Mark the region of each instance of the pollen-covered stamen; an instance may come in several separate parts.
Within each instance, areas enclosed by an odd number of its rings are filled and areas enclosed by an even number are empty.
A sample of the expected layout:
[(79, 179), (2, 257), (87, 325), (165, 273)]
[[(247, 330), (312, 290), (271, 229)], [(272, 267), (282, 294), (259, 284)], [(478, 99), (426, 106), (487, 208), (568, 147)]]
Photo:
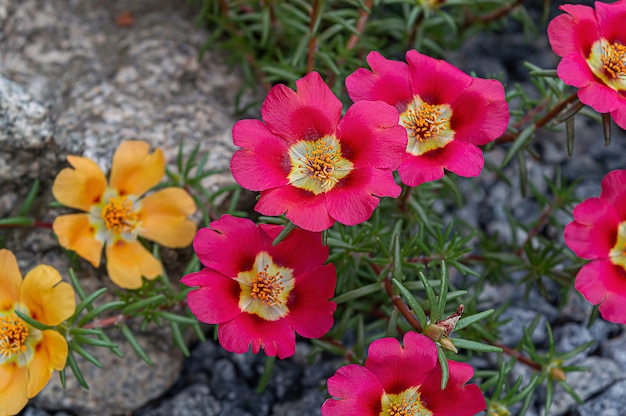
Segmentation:
[(108, 203), (102, 210), (101, 215), (105, 223), (106, 228), (114, 234), (131, 233), (135, 228), (138, 222), (138, 214), (135, 210), (133, 202), (125, 196), (111, 197)]
[(334, 188), (342, 179), (348, 176), (354, 167), (351, 161), (345, 158), (342, 152), (341, 143), (336, 137), (329, 135), (313, 141), (309, 140), (301, 140), (292, 145), (289, 150), (289, 157), (291, 164), (291, 168), (287, 178), (292, 186), (309, 191), (316, 195), (328, 192)]
[(15, 314), (0, 317), (0, 355), (6, 358), (22, 353), (26, 350), (26, 340), (29, 333), (28, 328), (24, 322)]
[(601, 57), (602, 67), (611, 79), (626, 78), (626, 46), (618, 42), (610, 44), (603, 44)]
[(274, 275), (270, 275), (268, 272), (269, 265), (265, 265), (262, 271), (257, 272), (255, 277), (252, 282), (251, 293), (250, 292), (252, 298), (259, 300), (267, 306), (274, 306), (280, 303), (280, 296), (284, 288), (284, 287), (281, 281), (282, 277), (278, 271)]
[(307, 174), (321, 182), (321, 187), (325, 189), (338, 182), (338, 179), (333, 176), (337, 162), (340, 160), (341, 156), (337, 149), (332, 144), (321, 141), (316, 141), (307, 151), (302, 162), (298, 167), (302, 173)]
[(401, 122), (407, 130), (410, 139), (416, 140), (423, 143), (435, 137), (447, 129), (448, 121), (444, 115), (440, 106), (429, 104), (423, 101), (420, 106), (416, 108), (408, 108), (404, 118)]
[(411, 388), (399, 394), (387, 394), (383, 395), (382, 406), (382, 410), (379, 416), (431, 416), (433, 412), (429, 411), (421, 400), (419, 392), (415, 388)]

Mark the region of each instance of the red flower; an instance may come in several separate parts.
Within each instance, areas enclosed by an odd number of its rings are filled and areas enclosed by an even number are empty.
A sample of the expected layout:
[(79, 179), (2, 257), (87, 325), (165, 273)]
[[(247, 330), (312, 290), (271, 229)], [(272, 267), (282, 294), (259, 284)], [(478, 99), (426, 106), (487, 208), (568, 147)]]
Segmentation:
[(434, 342), (427, 337), (413, 332), (407, 332), (404, 337), (404, 349), (395, 338), (385, 338), (374, 341), (370, 346), (365, 366), (353, 364), (342, 367), (328, 381), (328, 391), (333, 398), (326, 400), (322, 407), (322, 416), (344, 416), (348, 415), (371, 416), (387, 415), (392, 416), (421, 416), (425, 415), (448, 416), (473, 415), (486, 408), (485, 400), (478, 386), (465, 384), (473, 375), (473, 370), (470, 365), (449, 360), (449, 379), (445, 389), (441, 390), (441, 370), (437, 358), (437, 350)]
[(599, 113), (610, 113), (614, 121), (621, 127), (626, 129), (626, 32), (623, 27), (626, 20), (626, 1), (620, 0), (611, 4), (596, 2), (595, 9), (582, 5), (561, 5), (560, 9), (567, 12), (554, 18), (548, 26), (548, 35), (553, 51), (562, 58), (557, 68), (558, 75), (564, 83), (579, 88), (578, 95), (581, 102), (590, 106)]
[(399, 168), (401, 181), (411, 187), (442, 178), (444, 173), (444, 168), (464, 177), (473, 177), (479, 175), (484, 164), (482, 152), (477, 146), (486, 144), (498, 138), (506, 129), (509, 119), (508, 106), (505, 100), (503, 86), (499, 81), (473, 78), (446, 62), (432, 58), (411, 50), (405, 55), (408, 65), (402, 62), (384, 59), (377, 51), (369, 53), (366, 60), (373, 71), (359, 68), (345, 80), (350, 97), (357, 102), (364, 100), (381, 100), (396, 107), (400, 113), (400, 124), (407, 130), (408, 142), (404, 158)]
[(602, 191), (600, 197), (587, 199), (574, 208), (573, 212), (574, 220), (566, 226), (564, 235), (566, 244), (581, 258), (593, 260), (581, 268), (576, 278), (575, 287), (591, 303), (600, 304), (599, 311), (606, 320), (626, 324), (626, 266), (626, 170), (615, 170), (606, 175), (602, 182)]
[(336, 304), (328, 300), (333, 296), (336, 283), (336, 272), (333, 264), (324, 264), (328, 258), (328, 247), (321, 244), (321, 234), (295, 229), (281, 242), (273, 247), (272, 242), (284, 227), (274, 225), (261, 224), (257, 227), (252, 221), (225, 215), (205, 228), (199, 230), (193, 244), (195, 252), (205, 268), (197, 272), (186, 275), (180, 280), (184, 285), (198, 288), (188, 293), (188, 303), (191, 310), (200, 321), (212, 324), (219, 324), (218, 337), (221, 345), (230, 352), (245, 353), (251, 344), (254, 354), (262, 347), (267, 355), (283, 358), (293, 355), (295, 351), (295, 332), (307, 338), (316, 338), (325, 334), (332, 326)]
[(341, 119), (342, 104), (315, 71), (296, 81), (297, 92), (278, 84), (270, 90), (262, 106), (262, 122), (258, 120), (241, 120), (233, 127), (233, 142), (242, 148), (234, 154), (231, 163), (231, 171), (236, 181), (245, 188), (262, 192), (255, 209), (265, 215), (285, 215), (295, 224), (309, 231), (323, 231), (337, 221), (350, 226), (368, 220), (382, 196), (398, 197), (401, 190), (394, 180), (392, 170), (397, 166), (406, 145), (406, 138), (402, 129), (398, 127), (398, 113), (393, 107), (381, 102), (358, 103), (350, 107)]

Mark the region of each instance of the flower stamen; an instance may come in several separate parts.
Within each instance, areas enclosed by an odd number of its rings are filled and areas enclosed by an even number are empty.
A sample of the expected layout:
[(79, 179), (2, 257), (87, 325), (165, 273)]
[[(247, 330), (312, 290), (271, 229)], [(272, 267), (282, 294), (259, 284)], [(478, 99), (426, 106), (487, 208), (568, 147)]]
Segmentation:
[(257, 273), (252, 282), (251, 297), (260, 301), (267, 306), (274, 306), (281, 303), (280, 296), (284, 288), (281, 280), (282, 278), (279, 272), (271, 276), (268, 272), (269, 265), (265, 265), (263, 269)]
[(446, 129), (448, 121), (440, 107), (423, 102), (418, 108), (409, 108), (406, 114), (406, 118), (402, 122), (409, 134), (409, 138), (423, 143), (438, 135)]
[(337, 163), (341, 157), (340, 152), (332, 144), (321, 141), (316, 141), (311, 148), (307, 148), (307, 151), (302, 162), (298, 167), (302, 173), (307, 174), (320, 181), (322, 189), (327, 189), (339, 181), (333, 175)]
[(28, 328), (24, 322), (15, 314), (11, 314), (11, 315), (0, 317), (0, 355), (5, 358), (22, 353), (26, 350), (26, 340), (29, 333)]
[(410, 388), (399, 394), (386, 394), (383, 396), (382, 409), (380, 416), (431, 416), (432, 412), (426, 408), (424, 404), (421, 400), (419, 392), (415, 391), (415, 388)]
[(603, 44), (601, 57), (602, 67), (607, 74), (613, 79), (620, 78), (626, 78), (626, 46), (618, 42), (611, 44)]
[(107, 229), (114, 234), (131, 233), (137, 225), (139, 217), (138, 213), (135, 211), (133, 201), (124, 196), (110, 198), (108, 203), (102, 210), (101, 216), (105, 223)]

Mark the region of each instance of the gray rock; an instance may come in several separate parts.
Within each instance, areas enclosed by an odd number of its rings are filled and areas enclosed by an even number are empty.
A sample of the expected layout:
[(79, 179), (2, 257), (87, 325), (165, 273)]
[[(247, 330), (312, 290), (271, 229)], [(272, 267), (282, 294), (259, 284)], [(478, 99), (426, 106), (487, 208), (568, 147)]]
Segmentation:
[(81, 387), (69, 368), (67, 370), (67, 387), (63, 389), (58, 377), (53, 377), (48, 385), (32, 401), (35, 405), (48, 410), (66, 410), (75, 415), (91, 415), (95, 414), (104, 416), (121, 414), (132, 411), (158, 397), (171, 387), (179, 376), (182, 366), (182, 352), (171, 345), (172, 336), (161, 330), (152, 333), (146, 331), (136, 338), (155, 365), (150, 366), (137, 357), (131, 346), (117, 333), (109, 333), (110, 338), (117, 343), (125, 358), (121, 359), (111, 353), (108, 349), (100, 348), (88, 349), (102, 364), (104, 368), (98, 368), (78, 356), (76, 357), (79, 366), (90, 389), (86, 390)]
[[(501, 337), (501, 341), (504, 345), (512, 347), (516, 345), (524, 337), (524, 328), (530, 325), (537, 315), (537, 312), (522, 308), (514, 307), (510, 307), (503, 312), (500, 318), (501, 321), (508, 321), (499, 327), (499, 332)], [(545, 342), (547, 334), (545, 327), (546, 318), (541, 315), (539, 322), (531, 334), (532, 343), (539, 344)]]
[(282, 402), (273, 406), (272, 415), (277, 416), (318, 416), (322, 413), (320, 409), (327, 396), (324, 391), (309, 390), (304, 395), (304, 396), (297, 400)]
[(609, 340), (601, 344), (601, 349), (602, 355), (611, 359), (615, 361), (626, 374), (626, 331), (623, 331), (621, 335), (615, 338)]
[[(590, 369), (586, 372), (571, 372), (567, 374), (567, 381), (577, 394), (584, 401), (597, 394), (602, 392), (610, 386), (626, 377), (623, 372), (613, 360), (597, 357), (589, 357), (578, 364)], [(560, 416), (576, 407), (576, 402), (569, 394), (562, 389), (557, 387), (555, 390), (553, 403), (550, 409), (550, 415)], [(605, 413), (595, 413), (598, 415), (605, 415)]]
[(196, 384), (188, 387), (171, 399), (167, 400), (157, 408), (152, 410), (145, 410), (138, 413), (138, 416), (217, 416), (221, 414), (222, 409), (220, 403), (211, 394), (209, 387), (205, 385)]
[(568, 323), (560, 327), (559, 327), (554, 330), (554, 336), (556, 340), (556, 351), (563, 353), (569, 352), (582, 345), (591, 341), (595, 341), (590, 346), (580, 353), (566, 362), (569, 364), (577, 364), (595, 349), (596, 349), (598, 345), (591, 333), (585, 326), (572, 323)]
[(622, 380), (608, 387), (597, 396), (589, 400), (589, 401), (579, 408), (580, 416), (623, 416), (625, 410), (626, 384), (626, 380)]

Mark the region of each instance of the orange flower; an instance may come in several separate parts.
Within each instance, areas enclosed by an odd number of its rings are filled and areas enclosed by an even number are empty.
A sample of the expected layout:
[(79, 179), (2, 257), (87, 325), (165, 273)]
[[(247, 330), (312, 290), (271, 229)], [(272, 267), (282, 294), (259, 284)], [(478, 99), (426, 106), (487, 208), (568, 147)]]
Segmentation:
[(57, 270), (47, 265), (39, 265), (33, 269), (22, 279), (15, 256), (8, 250), (0, 249), (0, 416), (17, 414), (26, 404), (28, 400), (38, 394), (48, 382), (54, 370), (62, 370), (65, 366), (68, 350), (68, 346), (64, 337), (55, 330), (39, 330), (30, 326), (15, 313), (16, 310), (46, 325), (55, 326), (72, 316), (75, 310), (75, 300), (73, 288), (67, 283), (61, 281), (61, 277)]
[(128, 141), (121, 144), (115, 152), (108, 185), (104, 174), (92, 160), (76, 156), (67, 156), (68, 161), (73, 168), (65, 168), (56, 177), (52, 191), (55, 198), (63, 204), (86, 212), (59, 216), (54, 220), (53, 228), (62, 246), (75, 252), (96, 267), (100, 265), (102, 250), (105, 246), (107, 271), (114, 283), (124, 288), (139, 288), (142, 284), (142, 276), (152, 280), (163, 272), (162, 265), (136, 238), (140, 236), (169, 248), (180, 248), (190, 245), (196, 231), (196, 224), (187, 218), (196, 211), (195, 202), (185, 190), (173, 187), (162, 189), (142, 198), (143, 194), (160, 182), (165, 172), (165, 162), (160, 148), (149, 154), (149, 144), (142, 141)]

